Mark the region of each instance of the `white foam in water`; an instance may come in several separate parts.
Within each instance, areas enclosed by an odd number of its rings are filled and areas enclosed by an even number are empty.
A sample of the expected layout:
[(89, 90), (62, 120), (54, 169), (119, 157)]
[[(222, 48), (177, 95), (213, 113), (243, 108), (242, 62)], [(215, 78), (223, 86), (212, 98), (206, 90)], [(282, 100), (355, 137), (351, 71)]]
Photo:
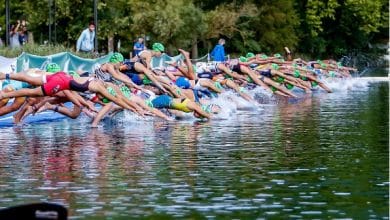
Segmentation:
[(267, 104), (276, 104), (276, 100), (274, 96), (268, 91), (261, 87), (257, 86), (255, 89), (248, 91), (248, 94), (254, 98), (258, 103), (262, 105)]
[(352, 90), (356, 90), (367, 89), (368, 87), (369, 82), (365, 80), (361, 80), (360, 78), (351, 78), (347, 79), (328, 79), (323, 81), (332, 91), (337, 92), (343, 92)]
[[(120, 118), (124, 121), (139, 122), (152, 121), (154, 117), (148, 116), (143, 117), (132, 112), (125, 110), (123, 114), (123, 117)], [(113, 116), (116, 117), (118, 116)]]

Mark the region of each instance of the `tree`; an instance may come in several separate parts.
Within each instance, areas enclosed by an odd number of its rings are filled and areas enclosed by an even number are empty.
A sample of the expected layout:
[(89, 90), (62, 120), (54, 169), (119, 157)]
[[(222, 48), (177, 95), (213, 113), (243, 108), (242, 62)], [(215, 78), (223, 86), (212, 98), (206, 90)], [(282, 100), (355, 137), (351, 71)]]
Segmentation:
[(151, 36), (154, 42), (159, 41), (165, 44), (170, 52), (173, 52), (174, 48), (183, 47), (187, 48), (197, 43), (198, 39), (204, 32), (204, 24), (201, 10), (197, 8), (190, 2), (183, 0), (170, 1), (158, 0), (152, 3), (144, 1), (133, 0), (131, 4), (133, 5), (132, 15), (132, 24), (133, 22), (132, 30), (136, 33), (146, 33)]

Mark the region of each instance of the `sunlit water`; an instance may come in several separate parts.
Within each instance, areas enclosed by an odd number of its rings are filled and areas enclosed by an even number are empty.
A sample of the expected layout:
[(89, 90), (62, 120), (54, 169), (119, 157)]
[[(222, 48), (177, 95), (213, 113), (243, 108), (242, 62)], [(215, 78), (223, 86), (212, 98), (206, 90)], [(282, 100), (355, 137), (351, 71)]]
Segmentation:
[(124, 121), (119, 114), (115, 119), (106, 119), (98, 129), (89, 129), (89, 120), (85, 118), (74, 120), (69, 119), (29, 124), (18, 127), (0, 127), (0, 207), (33, 202), (48, 201), (64, 204), (68, 208), (71, 218), (141, 218), (246, 219), (267, 218), (284, 219), (288, 218), (321, 219), (331, 218), (356, 219), (388, 219), (389, 207), (389, 140), (389, 83), (334, 83), (329, 85), (337, 92), (331, 94), (317, 93), (312, 96), (288, 101), (272, 101), (258, 109), (239, 110), (230, 108), (221, 119), (201, 123), (188, 119), (168, 123), (157, 120), (138, 120), (127, 116)]

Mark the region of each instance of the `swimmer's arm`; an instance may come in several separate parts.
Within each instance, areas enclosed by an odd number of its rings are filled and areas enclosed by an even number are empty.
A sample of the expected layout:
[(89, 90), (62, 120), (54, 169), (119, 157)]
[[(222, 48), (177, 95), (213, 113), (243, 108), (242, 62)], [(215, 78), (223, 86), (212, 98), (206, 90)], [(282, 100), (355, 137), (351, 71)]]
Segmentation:
[(113, 65), (110, 65), (106, 67), (108, 72), (116, 79), (124, 83), (125, 83), (126, 86), (134, 88), (141, 90), (141, 87), (140, 87), (134, 83), (131, 79), (124, 74), (117, 70), (115, 68)]
[(197, 104), (193, 102), (188, 102), (187, 105), (188, 108), (196, 112), (200, 115), (208, 119), (211, 119), (211, 115), (202, 110), (202, 108)]
[(85, 99), (76, 92), (75, 91), (71, 91), (73, 95), (77, 98), (82, 105), (86, 107), (93, 112), (97, 112), (93, 103), (85, 100)]
[(81, 108), (82, 106), (83, 108), (83, 105), (80, 101), (75, 95), (76, 94), (71, 93), (74, 91), (68, 90), (63, 90), (63, 92), (65, 95), (72, 103)]
[(69, 90), (65, 90), (63, 91), (65, 95), (70, 101), (76, 105), (81, 108), (84, 106), (86, 107), (92, 111), (97, 112), (93, 105), (85, 101), (83, 97), (80, 96), (77, 92)]
[(245, 77), (241, 75), (240, 75), (237, 73), (228, 68), (224, 65), (219, 65), (218, 68), (225, 73), (235, 79), (245, 79)]

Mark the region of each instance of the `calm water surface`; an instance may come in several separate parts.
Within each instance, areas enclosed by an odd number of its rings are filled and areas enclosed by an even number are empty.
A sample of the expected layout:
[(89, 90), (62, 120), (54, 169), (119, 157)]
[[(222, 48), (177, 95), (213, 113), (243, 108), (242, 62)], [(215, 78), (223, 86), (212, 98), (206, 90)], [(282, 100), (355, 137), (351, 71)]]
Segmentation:
[(0, 207), (32, 202), (47, 201), (60, 203), (68, 207), (71, 218), (110, 218), (114, 219), (141, 218), (245, 219), (268, 218), (277, 219), (284, 218), (322, 218), (389, 219), (389, 88), (388, 83), (376, 83), (349, 91), (330, 94), (320, 94), (288, 104), (266, 105), (262, 111), (237, 111), (229, 120), (215, 120), (208, 123), (200, 123), (189, 121), (167, 122), (151, 121), (107, 121), (99, 129), (90, 129), (86, 119), (63, 120), (47, 123), (36, 123), (19, 127), (0, 128)]

